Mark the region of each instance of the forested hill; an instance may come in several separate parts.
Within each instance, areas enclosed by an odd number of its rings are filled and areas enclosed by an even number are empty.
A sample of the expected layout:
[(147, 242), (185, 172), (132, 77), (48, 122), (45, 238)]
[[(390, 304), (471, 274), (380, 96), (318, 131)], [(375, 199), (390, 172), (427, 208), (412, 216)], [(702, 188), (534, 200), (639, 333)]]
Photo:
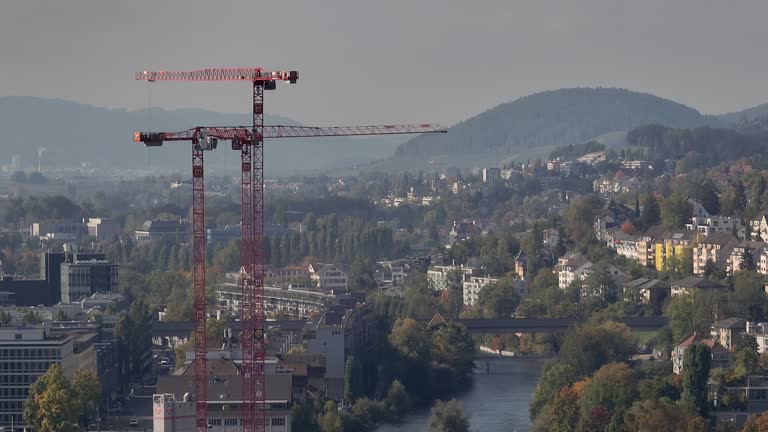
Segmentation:
[(582, 143), (611, 132), (626, 131), (643, 124), (658, 123), (678, 127), (689, 127), (719, 123), (717, 119), (703, 115), (696, 110), (678, 103), (652, 95), (611, 88), (572, 88), (537, 93), (493, 108), (452, 127), (447, 135), (419, 136), (403, 144), (397, 149), (396, 157), (404, 159), (430, 157), (488, 154), (499, 156), (518, 157), (531, 153), (546, 154), (556, 146)]
[[(146, 129), (170, 131), (178, 131), (201, 125), (242, 125), (251, 123), (251, 115), (225, 114), (197, 109), (134, 111), (122, 109), (107, 109), (68, 101), (27, 97), (0, 97), (0, 126), (1, 140), (0, 165), (10, 164), (14, 155), (20, 156), (22, 169), (37, 167), (37, 156), (39, 149), (44, 148), (42, 163), (47, 168), (74, 168), (84, 164), (103, 169), (147, 169), (160, 172), (172, 170), (188, 173), (191, 154), (180, 149), (180, 143), (146, 149), (140, 144), (132, 143), (132, 131)], [(265, 148), (268, 175), (277, 175), (309, 170), (323, 170), (389, 156), (404, 139), (324, 138), (314, 140), (304, 139), (275, 140), (268, 142)], [(236, 156), (226, 145), (206, 155), (206, 165), (214, 172), (225, 165), (234, 170)], [(299, 124), (294, 120), (267, 115), (267, 124)]]

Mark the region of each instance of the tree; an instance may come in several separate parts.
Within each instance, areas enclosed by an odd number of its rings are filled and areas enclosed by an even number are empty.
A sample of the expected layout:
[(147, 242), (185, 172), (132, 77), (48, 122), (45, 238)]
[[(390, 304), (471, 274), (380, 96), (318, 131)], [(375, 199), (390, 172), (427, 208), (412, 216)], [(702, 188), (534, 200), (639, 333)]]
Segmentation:
[(741, 432), (763, 432), (768, 430), (768, 412), (764, 412), (764, 413), (750, 417), (741, 430)]
[(79, 407), (78, 412), (81, 417), (94, 415), (101, 396), (101, 385), (95, 372), (90, 369), (79, 369), (74, 372), (73, 385), (73, 389), (76, 399), (77, 406)]
[(128, 311), (120, 315), (116, 324), (115, 330), (115, 334), (119, 341), (124, 354), (123, 359), (125, 371), (131, 376), (136, 377), (141, 375), (143, 366), (142, 359), (146, 352), (151, 349), (151, 326), (150, 328), (151, 317), (149, 309), (145, 303), (141, 301), (137, 301), (132, 303)]
[(624, 363), (613, 362), (605, 365), (596, 371), (592, 377), (587, 380), (579, 402), (582, 417), (586, 419), (595, 408), (600, 407), (607, 409), (610, 414), (624, 411), (633, 403), (637, 396), (637, 378), (634, 372)]
[(345, 366), (344, 395), (344, 402), (349, 404), (354, 402), (359, 397), (363, 395), (363, 391), (362, 387), (363, 383), (362, 372), (362, 367), (359, 360), (354, 356), (348, 356)]
[(469, 432), (469, 422), (462, 405), (459, 401), (453, 399), (447, 402), (440, 401), (438, 400), (432, 409), (432, 413), (429, 425), (429, 432)]
[(741, 260), (739, 263), (739, 270), (755, 271), (756, 267), (753, 255), (751, 248), (748, 245), (744, 247), (744, 251), (742, 254)]
[(698, 432), (707, 430), (707, 422), (690, 409), (677, 405), (665, 397), (660, 399), (652, 399), (635, 402), (629, 410), (624, 414), (624, 423), (626, 432)]
[(488, 284), (481, 289), (478, 294), (478, 304), (488, 318), (509, 318), (521, 300), (514, 287), (515, 281), (510, 277), (505, 277), (496, 282)]
[(69, 321), (70, 319), (63, 309), (59, 309), (57, 312), (55, 319), (55, 321)]
[(708, 411), (707, 386), (710, 371), (711, 351), (707, 346), (699, 343), (695, 343), (688, 346), (685, 352), (683, 362), (683, 391), (681, 400), (683, 404), (699, 413), (702, 417), (706, 417)]
[(452, 375), (452, 382), (465, 382), (472, 372), (474, 368), (474, 360), (475, 344), (474, 340), (467, 330), (463, 325), (453, 324), (449, 324), (441, 327), (434, 331), (431, 338), (431, 359), (439, 366), (445, 366)]
[(318, 415), (317, 422), (320, 428), (321, 432), (344, 432), (344, 427), (343, 420), (339, 414), (336, 404), (332, 401), (326, 401), (323, 412)]
[(634, 235), (636, 232), (636, 228), (633, 223), (629, 221), (625, 221), (620, 227), (620, 230), (624, 233), (628, 235)]
[(409, 318), (404, 318), (396, 321), (388, 337), (390, 344), (402, 355), (407, 358), (415, 360), (422, 360), (428, 358), (429, 352), (429, 340), (423, 326), (413, 319)]
[(639, 221), (640, 225), (646, 229), (657, 224), (661, 221), (661, 214), (659, 205), (655, 195), (651, 193), (648, 193), (643, 196), (642, 204), (643, 202), (643, 207), (641, 211)]
[(43, 318), (32, 309), (27, 309), (23, 315), (22, 322), (26, 325), (35, 325), (43, 323)]
[(594, 195), (589, 195), (577, 199), (572, 202), (566, 210), (564, 216), (566, 228), (569, 237), (578, 247), (583, 248), (594, 239), (593, 222), (593, 210), (603, 207), (603, 201), (598, 197)]
[(530, 404), (530, 418), (535, 419), (538, 415), (557, 394), (565, 386), (570, 386), (579, 379), (580, 375), (575, 367), (565, 362), (559, 361), (554, 361), (545, 366), (541, 377), (539, 380)]
[(735, 210), (736, 208), (738, 212), (743, 212), (747, 207), (748, 202), (747, 201), (745, 186), (741, 180), (738, 180), (734, 186), (733, 197)]
[(73, 432), (77, 430), (78, 404), (73, 394), (72, 386), (63, 374), (61, 368), (58, 364), (53, 364), (46, 373), (38, 378), (29, 388), (29, 396), (24, 406), (24, 421), (38, 432)]
[(736, 380), (746, 378), (748, 375), (756, 373), (760, 368), (760, 358), (758, 352), (758, 346), (755, 338), (750, 335), (742, 335), (741, 340), (737, 347), (736, 351), (733, 356), (733, 363), (732, 368), (733, 372), (733, 376)]
[(12, 322), (13, 318), (11, 314), (9, 312), (5, 311), (0, 311), (0, 325), (7, 325)]
[(692, 206), (682, 194), (678, 193), (674, 193), (661, 201), (660, 209), (661, 207), (661, 213), (662, 225), (666, 228), (680, 228), (690, 219), (692, 212)]
[(387, 391), (384, 402), (391, 415), (397, 418), (401, 417), (407, 413), (411, 406), (411, 402), (410, 397), (405, 388), (400, 382), (399, 380), (394, 380)]
[(626, 325), (609, 321), (598, 324), (589, 323), (574, 328), (566, 334), (560, 350), (560, 360), (573, 366), (579, 374), (586, 375), (591, 373), (606, 364), (613, 362), (626, 362), (636, 351), (634, 338)]
[(552, 416), (552, 423), (550, 431), (555, 432), (573, 432), (574, 425), (578, 424), (580, 418), (579, 405), (579, 393), (570, 386), (563, 386), (560, 390), (550, 404)]

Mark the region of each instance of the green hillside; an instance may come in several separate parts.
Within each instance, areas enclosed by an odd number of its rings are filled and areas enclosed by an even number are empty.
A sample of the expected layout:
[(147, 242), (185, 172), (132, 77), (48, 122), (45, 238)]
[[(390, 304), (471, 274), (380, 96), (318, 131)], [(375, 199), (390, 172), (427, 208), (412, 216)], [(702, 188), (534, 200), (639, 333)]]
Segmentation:
[(678, 103), (652, 95), (611, 88), (572, 88), (544, 92), (531, 95), (500, 105), (452, 127), (447, 135), (419, 136), (402, 144), (396, 151), (396, 158), (404, 159), (445, 157), (453, 162), (465, 158), (482, 161), (484, 154), (495, 160), (509, 156), (519, 156), (533, 153), (542, 154), (557, 146), (580, 143), (611, 133), (626, 131), (643, 124), (658, 123), (678, 127), (690, 127), (707, 124), (718, 124), (718, 120), (701, 114), (696, 110)]

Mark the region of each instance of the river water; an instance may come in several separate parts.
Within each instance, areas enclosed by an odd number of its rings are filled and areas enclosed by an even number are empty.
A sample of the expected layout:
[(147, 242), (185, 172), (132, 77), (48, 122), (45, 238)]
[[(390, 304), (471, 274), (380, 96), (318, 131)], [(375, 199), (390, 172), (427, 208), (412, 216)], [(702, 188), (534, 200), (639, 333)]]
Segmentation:
[[(478, 367), (472, 388), (455, 397), (463, 402), (465, 410), (470, 417), (470, 428), (472, 432), (528, 432), (531, 427), (528, 410), (530, 401), (544, 364), (542, 359), (501, 358), (488, 360), (488, 368), (485, 360), (476, 362)], [(406, 417), (403, 423), (396, 425), (382, 425), (375, 432), (428, 432), (430, 409), (422, 409)]]

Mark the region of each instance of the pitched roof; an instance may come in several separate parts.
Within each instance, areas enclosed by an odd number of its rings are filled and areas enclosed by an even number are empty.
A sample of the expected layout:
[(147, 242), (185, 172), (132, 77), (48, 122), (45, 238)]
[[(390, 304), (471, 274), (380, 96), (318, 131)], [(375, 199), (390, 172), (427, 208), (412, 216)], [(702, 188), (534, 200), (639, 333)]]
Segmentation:
[(675, 287), (688, 288), (711, 289), (722, 289), (726, 288), (726, 286), (715, 281), (713, 281), (703, 278), (690, 276), (680, 280), (672, 283), (671, 286)]
[(440, 313), (439, 312), (435, 314), (427, 325), (427, 328), (431, 328), (436, 327), (443, 325), (447, 325), (447, 323)]
[(736, 244), (739, 240), (731, 233), (712, 233), (707, 236), (700, 238), (698, 242), (700, 244), (710, 244), (719, 245), (722, 247), (732, 243)]
[(645, 290), (654, 289), (670, 289), (670, 283), (657, 279), (639, 278), (634, 280), (630, 281), (625, 284), (625, 287), (632, 288), (647, 289)]
[(746, 322), (744, 319), (736, 318), (732, 317), (724, 320), (719, 321), (713, 324), (714, 328), (737, 329), (744, 329), (746, 326)]
[(709, 338), (705, 339), (700, 335), (695, 332), (694, 333), (678, 345), (677, 348), (685, 350), (689, 346), (694, 343), (700, 343), (710, 348), (711, 352), (716, 352), (720, 353), (725, 352), (729, 352), (720, 343), (713, 339)]

